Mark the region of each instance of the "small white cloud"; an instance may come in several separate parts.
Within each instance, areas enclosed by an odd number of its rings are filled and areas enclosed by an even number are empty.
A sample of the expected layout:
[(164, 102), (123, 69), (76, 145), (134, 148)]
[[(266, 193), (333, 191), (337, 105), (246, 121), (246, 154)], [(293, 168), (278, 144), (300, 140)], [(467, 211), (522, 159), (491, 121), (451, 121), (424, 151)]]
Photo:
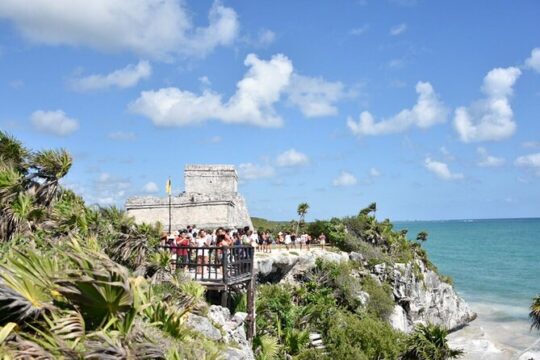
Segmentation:
[(101, 173), (98, 179), (98, 182), (103, 183), (110, 182), (108, 181), (112, 180), (112, 176), (108, 173), (105, 172)]
[(445, 146), (441, 146), (439, 150), (443, 154), (445, 159), (449, 160), (453, 160), (456, 158), (453, 155)]
[(307, 165), (309, 163), (309, 159), (307, 155), (298, 151), (294, 149), (290, 149), (280, 154), (277, 158), (276, 161), (277, 166), (282, 167), (294, 167)]
[(209, 87), (211, 84), (211, 82), (207, 76), (202, 76), (198, 78), (198, 79), (202, 86)]
[(540, 153), (534, 153), (532, 154), (526, 155), (518, 157), (515, 161), (515, 165), (522, 167), (532, 168), (540, 170)]
[(332, 184), (337, 187), (340, 187), (353, 186), (357, 184), (357, 178), (352, 174), (346, 171), (342, 171), (338, 177), (333, 180)]
[(218, 46), (232, 45), (238, 35), (240, 27), (237, 14), (232, 8), (226, 7), (219, 1), (215, 1), (209, 11), (207, 27), (195, 27), (191, 12), (183, 1), (171, 0), (90, 0), (55, 0), (53, 5), (47, 1), (40, 0), (12, 1), (0, 1), (0, 18), (7, 19), (13, 22), (17, 30), (27, 39), (35, 43), (51, 45), (85, 46), (107, 52), (128, 51), (158, 59), (170, 59), (176, 56), (204, 56)]
[(477, 163), (478, 166), (483, 167), (498, 167), (504, 165), (505, 161), (505, 159), (501, 157), (497, 157), (490, 155), (489, 154), (486, 149), (482, 147), (478, 147), (477, 150), (478, 155), (479, 153), (480, 159)]
[(154, 182), (147, 182), (143, 187), (143, 191), (144, 191), (147, 193), (154, 193), (158, 192), (159, 189), (156, 183)]
[(220, 143), (222, 141), (222, 137), (221, 137), (217, 135), (216, 136), (212, 136), (209, 140), (210, 143), (215, 144)]
[(112, 132), (107, 135), (108, 138), (112, 140), (119, 141), (132, 141), (136, 139), (136, 135), (132, 132), (116, 131), (117, 132)]
[(273, 167), (269, 165), (260, 165), (252, 163), (241, 163), (238, 167), (239, 176), (241, 180), (253, 180), (273, 177), (275, 175), (275, 171)]
[(237, 84), (237, 91), (227, 102), (223, 102), (221, 94), (206, 90), (200, 95), (173, 87), (160, 89), (156, 91), (143, 91), (137, 99), (128, 106), (130, 111), (147, 117), (157, 126), (183, 126), (205, 122), (212, 119), (226, 123), (247, 124), (263, 127), (280, 127), (284, 121), (277, 115), (273, 106), (277, 102), (288, 85), (293, 71), (292, 62), (285, 56), (281, 54), (275, 55), (268, 61), (259, 59), (255, 54), (249, 54), (246, 58), (244, 64), (250, 68), (241, 80)]
[(365, 34), (369, 29), (369, 25), (367, 24), (362, 25), (362, 26), (351, 29), (349, 32), (351, 35), (358, 36)]
[(470, 107), (460, 107), (455, 110), (454, 121), (454, 126), (462, 142), (467, 142), (495, 141), (507, 138), (514, 134), (516, 127), (513, 117), (513, 113), (509, 100), (513, 93), (513, 86), (521, 74), (520, 69), (513, 67), (507, 68), (496, 68), (490, 71), (483, 80), (482, 92), (487, 96), (485, 98), (472, 104)]
[(395, 36), (399, 35), (403, 33), (407, 30), (407, 26), (405, 23), (401, 23), (392, 27), (389, 32), (390, 35)]
[(539, 148), (540, 146), (540, 141), (525, 141), (527, 142), (523, 142), (522, 145), (525, 148)]
[(349, 117), (347, 121), (347, 125), (353, 134), (358, 136), (379, 135), (403, 132), (413, 126), (421, 128), (427, 128), (437, 124), (445, 122), (447, 118), (448, 110), (440, 100), (430, 83), (424, 82), (418, 82), (416, 86), (416, 91), (419, 95), (417, 102), (411, 109), (404, 109), (397, 114), (390, 118), (376, 122), (371, 113), (365, 111), (360, 114), (360, 118), (358, 122)]
[(448, 165), (443, 162), (432, 160), (431, 158), (427, 157), (424, 162), (425, 168), (434, 174), (439, 178), (445, 180), (459, 180), (464, 178), (463, 174), (459, 173), (452, 173), (449, 169)]
[(78, 120), (68, 117), (63, 110), (49, 111), (38, 110), (31, 114), (31, 122), (36, 130), (42, 132), (59, 136), (65, 136), (74, 133), (79, 127)]
[(78, 91), (89, 91), (105, 89), (110, 87), (127, 88), (135, 86), (140, 80), (149, 78), (152, 72), (152, 69), (150, 63), (146, 61), (141, 61), (135, 65), (131, 64), (121, 69), (117, 70), (105, 75), (96, 74), (70, 80), (72, 88)]
[(540, 48), (536, 48), (532, 50), (531, 55), (530, 57), (526, 59), (525, 63), (526, 67), (527, 67), (534, 70), (539, 73), (540, 73)]
[(381, 176), (381, 175), (380, 171), (375, 168), (371, 168), (369, 172), (369, 176), (373, 178), (373, 177), (377, 177)]
[(390, 60), (387, 64), (389, 68), (394, 69), (402, 68), (405, 64), (405, 61), (406, 60), (402, 59), (397, 58), (399, 59), (394, 59)]
[(259, 45), (264, 47), (269, 45), (273, 43), (274, 42), (276, 38), (276, 34), (272, 31), (268, 29), (263, 29), (259, 32), (258, 36), (257, 41)]
[(299, 107), (302, 113), (307, 117), (319, 117), (335, 115), (339, 112), (335, 104), (342, 99), (353, 95), (352, 93), (346, 94), (345, 87), (341, 82), (333, 82), (327, 81), (320, 77), (312, 77), (295, 74), (293, 74), (290, 85), (287, 90), (289, 96), (288, 98), (291, 103)]

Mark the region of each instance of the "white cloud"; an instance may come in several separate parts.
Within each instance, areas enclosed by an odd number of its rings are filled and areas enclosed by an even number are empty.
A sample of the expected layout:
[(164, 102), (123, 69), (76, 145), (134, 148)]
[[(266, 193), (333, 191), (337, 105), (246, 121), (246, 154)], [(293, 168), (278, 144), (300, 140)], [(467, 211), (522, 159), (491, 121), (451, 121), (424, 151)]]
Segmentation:
[(346, 171), (342, 171), (338, 177), (333, 180), (333, 185), (337, 187), (340, 187), (353, 186), (357, 184), (357, 178), (352, 174)]
[(461, 141), (466, 142), (495, 141), (510, 137), (515, 132), (516, 126), (509, 100), (513, 92), (513, 86), (521, 74), (520, 69), (513, 67), (506, 68), (496, 68), (490, 71), (483, 80), (482, 92), (487, 96), (485, 98), (472, 104), (470, 107), (460, 107), (455, 110), (454, 122), (454, 126), (459, 135)]
[(237, 37), (239, 28), (237, 13), (231, 8), (225, 7), (218, 1), (214, 2), (209, 12), (209, 23), (207, 27), (196, 27), (184, 2), (175, 0), (91, 0), (56, 0), (52, 2), (48, 0), (2, 0), (0, 4), (0, 18), (10, 19), (23, 36), (32, 42), (50, 45), (62, 45), (85, 46), (105, 51), (128, 51), (154, 58), (167, 59), (176, 55), (189, 56), (203, 56), (218, 46), (231, 45)]
[(295, 74), (293, 74), (289, 88), (287, 90), (289, 96), (288, 98), (291, 103), (299, 107), (302, 113), (307, 117), (318, 117), (336, 115), (338, 110), (335, 103), (342, 99), (352, 95), (345, 92), (345, 86), (340, 82), (329, 82), (320, 77), (312, 77)]
[(131, 141), (136, 139), (136, 135), (132, 132), (116, 131), (117, 132), (112, 132), (107, 135), (108, 138), (112, 140), (119, 141)]
[(101, 173), (98, 179), (98, 182), (103, 183), (109, 182), (112, 178), (112, 176), (108, 173), (104, 172), (102, 173)]
[(148, 182), (143, 186), (143, 190), (147, 193), (154, 193), (158, 192), (159, 189), (156, 183), (154, 182)]
[(531, 51), (531, 55), (530, 57), (526, 59), (525, 64), (528, 68), (532, 69), (539, 73), (540, 73), (540, 48), (536, 48)]
[(352, 35), (357, 36), (363, 35), (365, 33), (369, 30), (369, 25), (367, 24), (362, 25), (362, 26), (351, 29), (349, 33)]
[(540, 170), (540, 153), (535, 153), (531, 154), (518, 157), (515, 161), (515, 165), (522, 167), (535, 168), (539, 170)]
[(222, 141), (222, 137), (221, 137), (217, 135), (213, 136), (209, 139), (210, 144), (211, 143), (214, 144), (220, 143)]
[(443, 154), (445, 159), (450, 160), (454, 160), (455, 158), (453, 154), (444, 146), (441, 146), (439, 150)]
[(202, 86), (207, 87), (211, 85), (211, 81), (210, 80), (207, 76), (202, 76), (198, 78)]
[(252, 163), (241, 163), (238, 167), (239, 176), (241, 180), (253, 180), (272, 177), (275, 175), (275, 171), (273, 167), (269, 165), (260, 165)]
[(371, 168), (369, 172), (369, 176), (373, 178), (373, 177), (377, 177), (381, 176), (381, 175), (380, 171), (375, 168)]
[(525, 141), (527, 142), (523, 142), (522, 145), (525, 148), (539, 148), (540, 146), (540, 141)]
[(127, 88), (135, 86), (140, 80), (150, 77), (152, 70), (150, 63), (146, 61), (141, 61), (135, 65), (131, 64), (121, 69), (117, 70), (105, 75), (96, 74), (70, 80), (71, 87), (78, 91), (87, 91), (98, 90), (112, 87), (123, 88)]
[(404, 23), (402, 23), (392, 27), (389, 32), (390, 35), (395, 36), (399, 35), (403, 33), (407, 30), (407, 25)]
[(156, 91), (143, 91), (138, 99), (129, 105), (130, 111), (148, 117), (158, 126), (183, 126), (191, 124), (200, 123), (213, 119), (226, 123), (249, 124), (264, 127), (280, 127), (283, 122), (282, 118), (276, 114), (273, 105), (278, 102), (284, 90), (289, 84), (293, 68), (291, 61), (286, 56), (279, 54), (274, 56), (268, 61), (259, 59), (255, 54), (249, 54), (243, 63), (250, 68), (241, 80), (237, 84), (237, 91), (228, 101), (224, 103), (221, 95), (207, 89), (200, 95), (173, 87), (160, 89)]
[(284, 167), (294, 167), (307, 165), (309, 163), (309, 159), (307, 155), (298, 151), (294, 149), (290, 149), (277, 156), (276, 162), (277, 166)]
[(49, 111), (38, 110), (31, 114), (31, 121), (35, 129), (38, 131), (59, 136), (65, 136), (74, 133), (79, 127), (78, 120), (68, 117), (63, 110)]
[(259, 46), (267, 46), (271, 44), (275, 41), (276, 37), (276, 34), (272, 31), (268, 29), (263, 29), (259, 32), (257, 40)]
[(505, 159), (501, 157), (497, 157), (490, 155), (489, 154), (486, 149), (482, 147), (478, 147), (477, 150), (478, 155), (479, 153), (480, 159), (477, 163), (478, 166), (483, 167), (498, 167), (504, 165), (505, 161)]
[(390, 118), (376, 122), (370, 112), (365, 111), (360, 114), (360, 118), (358, 122), (349, 117), (347, 121), (347, 124), (352, 133), (358, 136), (369, 135), (379, 135), (402, 132), (413, 126), (421, 128), (427, 128), (446, 121), (448, 110), (440, 100), (430, 83), (426, 82), (418, 82), (416, 86), (416, 91), (419, 95), (417, 102), (411, 109), (404, 109), (397, 114)]
[(403, 67), (405, 64), (405, 60), (403, 59), (391, 59), (387, 64), (389, 68), (393, 69), (397, 69)]
[(464, 178), (463, 174), (459, 173), (452, 173), (449, 169), (448, 165), (446, 163), (433, 160), (431, 158), (427, 157), (424, 162), (424, 166), (431, 172), (435, 174), (439, 178), (445, 180), (459, 180)]

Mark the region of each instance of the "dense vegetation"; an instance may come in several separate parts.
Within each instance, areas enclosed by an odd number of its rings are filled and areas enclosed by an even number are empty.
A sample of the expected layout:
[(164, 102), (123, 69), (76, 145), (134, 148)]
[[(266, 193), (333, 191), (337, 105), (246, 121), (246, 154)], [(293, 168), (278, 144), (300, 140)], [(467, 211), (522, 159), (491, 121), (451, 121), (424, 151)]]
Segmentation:
[[(202, 287), (175, 274), (169, 267), (170, 254), (154, 250), (161, 230), (159, 225), (138, 225), (122, 211), (115, 208), (94, 208), (86, 206), (82, 198), (61, 186), (60, 181), (70, 170), (72, 159), (65, 150), (30, 151), (15, 139), (0, 132), (0, 358), (7, 359), (147, 359), (209, 359), (222, 357), (224, 345), (210, 340), (188, 329), (184, 322), (188, 313), (204, 314), (207, 308)], [(445, 359), (459, 354), (447, 347), (445, 330), (432, 326), (420, 327), (410, 336), (392, 330), (387, 321), (394, 304), (389, 286), (370, 277), (363, 263), (336, 264), (319, 262), (316, 268), (304, 275), (296, 285), (268, 284), (259, 285), (257, 303), (257, 336), (253, 344), (257, 359), (279, 359), (291, 356), (298, 359), (334, 358), (339, 359)], [(299, 221), (279, 225), (306, 229), (316, 235), (324, 231), (332, 244), (342, 249), (359, 251), (366, 256), (368, 267), (381, 262), (405, 262), (415, 258), (429, 263), (421, 246), (406, 239), (406, 233), (393, 231), (390, 221), (377, 222), (373, 214), (375, 206), (371, 205), (354, 217), (304, 223), (304, 216), (309, 207), (302, 203), (298, 210)], [(310, 347), (309, 332), (321, 333), (325, 348), (317, 349)], [(239, 296), (236, 304), (239, 309), (246, 305)], [(275, 225), (267, 222), (265, 228)]]
[(72, 159), (64, 150), (29, 151), (13, 138), (0, 132), (0, 359), (125, 359), (148, 358), (160, 359), (219, 358), (222, 345), (211, 341), (189, 330), (184, 324), (187, 312), (205, 313), (207, 305), (204, 299), (204, 288), (171, 273), (168, 267), (169, 254), (152, 251), (161, 231), (159, 226), (137, 225), (121, 211), (115, 208), (95, 209), (87, 207), (79, 196), (61, 186), (59, 181), (68, 173)]

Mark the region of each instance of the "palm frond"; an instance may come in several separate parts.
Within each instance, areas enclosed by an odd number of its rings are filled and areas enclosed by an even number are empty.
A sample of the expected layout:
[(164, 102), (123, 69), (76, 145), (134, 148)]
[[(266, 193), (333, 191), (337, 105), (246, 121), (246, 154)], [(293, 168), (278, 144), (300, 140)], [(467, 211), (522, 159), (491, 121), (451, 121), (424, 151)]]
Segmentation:
[(540, 295), (539, 295), (533, 299), (533, 302), (530, 307), (531, 312), (530, 310), (529, 316), (531, 323), (531, 328), (534, 329), (540, 330)]

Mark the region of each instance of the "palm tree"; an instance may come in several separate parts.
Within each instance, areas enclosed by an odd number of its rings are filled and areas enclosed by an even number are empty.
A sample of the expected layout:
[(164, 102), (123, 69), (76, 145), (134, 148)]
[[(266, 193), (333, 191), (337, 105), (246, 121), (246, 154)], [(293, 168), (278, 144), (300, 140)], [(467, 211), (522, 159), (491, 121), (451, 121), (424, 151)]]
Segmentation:
[(405, 352), (402, 357), (403, 360), (442, 360), (458, 358), (463, 354), (463, 351), (459, 349), (451, 349), (449, 346), (446, 338), (448, 334), (447, 330), (440, 326), (431, 324), (426, 325), (420, 324), (408, 338), (406, 344), (407, 347)]
[(533, 299), (533, 302), (530, 307), (531, 312), (530, 310), (529, 316), (531, 323), (531, 328), (536, 328), (534, 329), (540, 330), (540, 294)]
[(296, 232), (297, 234), (298, 232), (298, 228), (300, 224), (304, 224), (305, 220), (305, 216), (307, 213), (309, 209), (309, 204), (304, 202), (298, 205), (297, 212), (299, 216), (299, 221), (297, 225)]
[(376, 203), (377, 202), (372, 202), (365, 208), (360, 211), (359, 216), (366, 216), (370, 214), (371, 213), (376, 213), (377, 208)]
[(418, 241), (424, 242), (427, 241), (428, 237), (428, 233), (426, 231), (422, 231), (418, 233), (416, 239)]

